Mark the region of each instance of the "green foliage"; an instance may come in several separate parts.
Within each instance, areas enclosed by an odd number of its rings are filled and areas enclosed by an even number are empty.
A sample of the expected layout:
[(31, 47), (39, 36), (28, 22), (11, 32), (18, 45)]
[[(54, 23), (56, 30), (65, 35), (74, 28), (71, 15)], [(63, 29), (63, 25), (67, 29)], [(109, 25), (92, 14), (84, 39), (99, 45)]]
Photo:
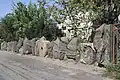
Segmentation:
[[(64, 5), (65, 8), (69, 7), (68, 8), (70, 9), (66, 12), (68, 13), (72, 13), (70, 12), (74, 10), (77, 11), (79, 9), (80, 11), (84, 12), (84, 13), (89, 11), (91, 13), (91, 17), (89, 19), (95, 23), (93, 24), (98, 24), (96, 23), (101, 24), (105, 23), (110, 24), (116, 23), (118, 22), (118, 18), (117, 20), (119, 13), (120, 15), (120, 7), (119, 3), (120, 5), (120, 0), (66, 0), (66, 2), (63, 0), (58, 1), (60, 0), (58, 0), (54, 0), (56, 1), (63, 5)], [(78, 9), (76, 9), (77, 7)]]
[(17, 25), (15, 26), (19, 28), (17, 32), (18, 36), (25, 37), (25, 36), (29, 38), (30, 39), (36, 37), (40, 37), (43, 35), (39, 32), (43, 32), (39, 30), (42, 30), (44, 27), (44, 20), (46, 19), (44, 19), (46, 12), (45, 14), (44, 4), (40, 2), (38, 2), (38, 6), (39, 5), (37, 8), (37, 4), (35, 4), (29, 3), (28, 6), (24, 5), (23, 3), (19, 2), (14, 9), (15, 14), (16, 18), (15, 22)]
[[(6, 41), (18, 40), (20, 37), (25, 38), (23, 37), (28, 37), (28, 39), (31, 39), (37, 37), (41, 37), (45, 35), (47, 37), (49, 37), (48, 39), (50, 39), (51, 41), (52, 37), (51, 39), (49, 38), (54, 35), (56, 36), (55, 37), (57, 36), (54, 34), (57, 34), (52, 30), (57, 29), (53, 27), (55, 26), (50, 27), (52, 28), (47, 28), (49, 29), (48, 32), (45, 28), (49, 27), (49, 24), (53, 25), (52, 22), (47, 20), (49, 17), (45, 16), (47, 15), (46, 11), (47, 12), (45, 8), (44, 7), (46, 3), (40, 0), (36, 3), (37, 4), (29, 2), (29, 3), (30, 4), (26, 5), (21, 2), (19, 2), (15, 4), (13, 4), (13, 9), (12, 13), (7, 14), (6, 16), (1, 19), (1, 23), (0, 30), (3, 30), (0, 33), (0, 38), (4, 39)], [(50, 36), (48, 36), (48, 35), (52, 35)]]
[(109, 76), (116, 79), (116, 80), (120, 80), (120, 64), (113, 64), (115, 65), (110, 64), (112, 65), (107, 65), (106, 68), (107, 72), (106, 70), (107, 74), (106, 72), (107, 76)]
[(0, 33), (1, 37), (0, 35), (1, 39), (4, 39), (6, 41), (16, 40), (17, 39), (16, 34), (17, 29), (13, 26), (14, 24), (14, 19), (15, 21), (13, 14), (7, 14), (3, 19), (2, 17), (0, 29), (2, 31)]

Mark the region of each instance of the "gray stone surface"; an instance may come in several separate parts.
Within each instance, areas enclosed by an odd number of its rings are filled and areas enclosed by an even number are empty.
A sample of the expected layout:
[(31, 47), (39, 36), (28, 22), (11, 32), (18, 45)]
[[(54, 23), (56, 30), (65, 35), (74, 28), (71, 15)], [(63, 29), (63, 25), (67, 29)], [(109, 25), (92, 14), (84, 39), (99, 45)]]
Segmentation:
[(50, 45), (50, 42), (46, 40), (45, 41), (41, 41), (39, 45), (40, 45), (39, 48), (39, 56), (41, 57), (45, 57), (48, 53), (48, 45)]
[(90, 46), (86, 46), (85, 48), (85, 52), (81, 55), (81, 59), (83, 59), (84, 60), (86, 64), (90, 64), (90, 65), (94, 63), (96, 58), (96, 57), (93, 50)]
[(47, 41), (45, 37), (44, 37), (40, 38), (40, 39), (36, 41), (35, 50), (35, 55), (39, 55), (40, 57), (44, 57), (48, 55), (49, 53), (48, 52), (50, 49), (50, 45), (51, 47), (50, 41)]
[(23, 39), (21, 37), (18, 41), (17, 46), (17, 52), (19, 52), (19, 49), (22, 47), (23, 43)]
[(32, 54), (33, 55), (35, 55), (35, 48), (36, 40), (38, 39), (34, 38), (31, 40)]
[(53, 52), (53, 58), (55, 59), (59, 59), (59, 51), (60, 39), (58, 38), (54, 41)]
[(67, 44), (69, 43), (69, 39), (66, 37), (61, 37), (61, 41), (62, 41)]
[(19, 53), (22, 54), (23, 54), (23, 46), (19, 49)]
[(81, 47), (80, 52), (80, 62), (86, 64), (90, 64), (91, 65), (95, 63), (96, 59), (96, 50), (94, 48), (93, 43), (80, 43), (79, 46), (80, 49)]
[(3, 41), (1, 44), (1, 50), (6, 51), (7, 49), (7, 42)]
[(35, 46), (35, 55), (38, 56), (39, 54), (39, 50), (41, 41), (47, 40), (46, 39), (44, 36), (42, 37), (38, 40), (36, 41)]
[(10, 41), (12, 42), (8, 42), (7, 45), (7, 51), (17, 52), (17, 41)]
[(49, 58), (53, 58), (53, 52), (54, 40), (53, 42), (52, 40), (48, 46), (48, 50), (47, 57)]
[(76, 51), (77, 50), (77, 46), (78, 42), (77, 44), (78, 40), (78, 37), (76, 37), (72, 39), (67, 46), (67, 48), (73, 51)]
[(76, 61), (80, 61), (78, 59), (80, 58), (76, 56), (80, 56), (78, 50), (78, 43), (79, 45), (78, 41), (78, 37), (74, 37), (69, 43), (67, 46), (67, 52), (66, 57), (67, 55), (68, 59), (74, 59)]
[(109, 25), (104, 24), (100, 26), (96, 31), (96, 32), (93, 43), (94, 45), (94, 49), (95, 47), (97, 51), (96, 58), (98, 63), (102, 63), (109, 62), (110, 58), (109, 59), (110, 53), (110, 25)]
[(65, 37), (61, 37), (63, 38), (58, 38), (54, 41), (53, 52), (53, 56), (56, 60), (57, 59), (63, 60), (65, 55), (66, 53), (67, 55), (67, 49), (68, 39)]
[(23, 54), (28, 54), (32, 53), (32, 49), (30, 39), (29, 41), (26, 37), (23, 42)]

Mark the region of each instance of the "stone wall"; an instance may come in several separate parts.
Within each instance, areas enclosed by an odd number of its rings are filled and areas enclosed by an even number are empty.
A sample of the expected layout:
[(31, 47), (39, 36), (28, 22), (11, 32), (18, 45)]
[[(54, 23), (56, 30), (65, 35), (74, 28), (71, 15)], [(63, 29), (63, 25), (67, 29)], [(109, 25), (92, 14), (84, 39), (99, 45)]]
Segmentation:
[(39, 39), (35, 38), (37, 39), (27, 40), (29, 39), (25, 38), (22, 43), (22, 41), (18, 41), (18, 43), (14, 41), (15, 42), (10, 42), (6, 43), (6, 42), (1, 43), (1, 50), (6, 50), (16, 52), (16, 48), (19, 49), (18, 52), (22, 54), (27, 54), (29, 53), (36, 56), (45, 57), (52, 58), (56, 59), (63, 60), (66, 58), (75, 60), (75, 62), (80, 62), (86, 64), (92, 64), (99, 63), (104, 64), (109, 63), (110, 59), (110, 25), (109, 25), (104, 24), (95, 30), (95, 33), (93, 38), (93, 42), (91, 44), (90, 42), (84, 43), (81, 40), (81, 36), (75, 37), (74, 37), (71, 39), (70, 39), (67, 37), (59, 37), (54, 41), (47, 41), (45, 37), (43, 37)]

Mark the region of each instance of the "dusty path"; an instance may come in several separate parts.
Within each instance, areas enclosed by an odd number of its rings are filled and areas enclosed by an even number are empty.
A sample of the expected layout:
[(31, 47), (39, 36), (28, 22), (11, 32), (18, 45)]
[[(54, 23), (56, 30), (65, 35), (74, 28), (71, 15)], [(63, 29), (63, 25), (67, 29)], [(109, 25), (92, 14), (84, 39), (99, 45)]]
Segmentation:
[(95, 74), (89, 73), (83, 70), (70, 68), (65, 67), (50, 63), (47, 63), (41, 60), (35, 59), (30, 58), (17, 55), (13, 54), (10, 54), (10, 52), (6, 52), (0, 51), (0, 80), (104, 80), (99, 74)]

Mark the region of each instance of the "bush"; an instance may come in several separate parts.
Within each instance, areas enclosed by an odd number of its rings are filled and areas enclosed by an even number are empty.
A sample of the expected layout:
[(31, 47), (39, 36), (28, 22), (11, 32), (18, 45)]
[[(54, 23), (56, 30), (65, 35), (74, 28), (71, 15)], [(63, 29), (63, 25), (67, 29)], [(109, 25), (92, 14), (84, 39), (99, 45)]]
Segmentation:
[(107, 76), (114, 78), (117, 80), (120, 80), (120, 63), (118, 64), (112, 64), (114, 65), (111, 64), (106, 66), (106, 72)]

